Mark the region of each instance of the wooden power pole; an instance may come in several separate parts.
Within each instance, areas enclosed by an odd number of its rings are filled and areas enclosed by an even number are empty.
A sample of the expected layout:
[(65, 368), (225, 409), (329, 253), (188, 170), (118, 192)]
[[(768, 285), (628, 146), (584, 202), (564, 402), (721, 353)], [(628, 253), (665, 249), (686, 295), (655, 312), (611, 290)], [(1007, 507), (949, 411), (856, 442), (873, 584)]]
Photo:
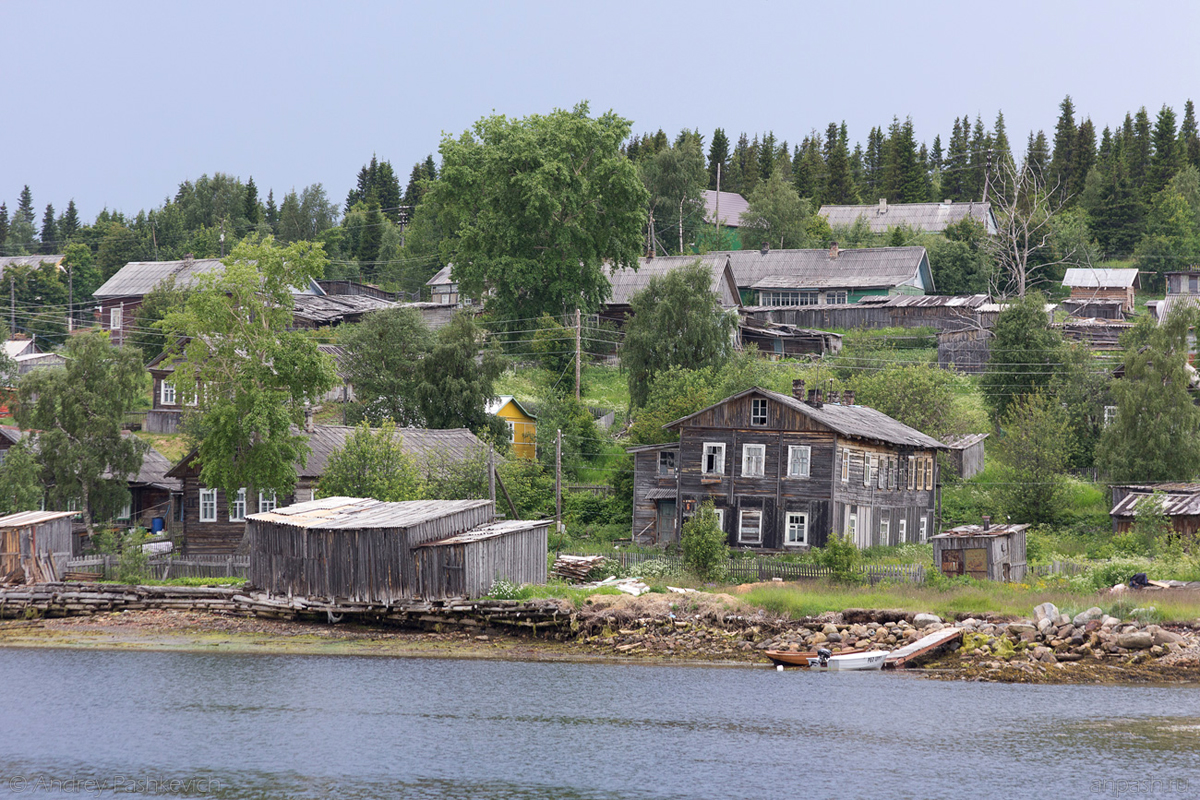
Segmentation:
[(575, 318), (575, 345), (576, 349), (575, 358), (575, 397), (578, 402), (581, 398), (581, 326), (581, 311), (577, 308)]
[(558, 429), (556, 433), (555, 468), (556, 521), (555, 528), (556, 535), (561, 532), (562, 498), (562, 483), (561, 479), (562, 475), (561, 464), (562, 440), (561, 429)]

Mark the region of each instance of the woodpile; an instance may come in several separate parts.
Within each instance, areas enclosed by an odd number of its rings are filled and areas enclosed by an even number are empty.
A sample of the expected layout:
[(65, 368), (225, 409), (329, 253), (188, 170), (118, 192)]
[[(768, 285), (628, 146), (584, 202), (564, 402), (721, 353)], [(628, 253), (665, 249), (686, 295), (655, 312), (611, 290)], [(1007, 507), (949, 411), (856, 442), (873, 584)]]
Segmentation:
[(587, 580), (587, 576), (592, 570), (605, 564), (606, 559), (603, 555), (579, 556), (562, 554), (556, 558), (552, 570), (554, 574), (570, 581), (579, 583)]

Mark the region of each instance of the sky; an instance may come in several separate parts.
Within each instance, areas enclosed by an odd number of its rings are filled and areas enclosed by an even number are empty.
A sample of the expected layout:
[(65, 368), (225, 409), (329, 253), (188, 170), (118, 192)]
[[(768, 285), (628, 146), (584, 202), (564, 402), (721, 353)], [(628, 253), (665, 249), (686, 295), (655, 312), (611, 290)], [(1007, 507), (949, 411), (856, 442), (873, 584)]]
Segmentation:
[(12, 212), (23, 185), (30, 186), (39, 219), (47, 202), (61, 212), (72, 198), (87, 222), (105, 207), (131, 214), (161, 205), (185, 181), (218, 171), (255, 180), (261, 199), (319, 182), (340, 202), (371, 155), (390, 161), (402, 180), (447, 134), (458, 135), (486, 114), (522, 117), (588, 101), (594, 114), (611, 109), (632, 121), (634, 132), (699, 130), (708, 142), (717, 126), (731, 137), (770, 131), (794, 144), (814, 129), (845, 120), (852, 141), (865, 141), (869, 128), (911, 115), (919, 141), (947, 140), (956, 117), (981, 115), (989, 128), (1001, 109), (1018, 159), (1030, 130), (1044, 129), (1051, 138), (1064, 95), (1101, 130), (1144, 105), (1153, 116), (1166, 103), (1181, 117), (1185, 100), (1200, 94), (1200, 3), (1114, 2), (773, 2), (427, 2), (14, 2), (0, 2), (0, 95), (9, 113), (0, 127), (0, 199)]

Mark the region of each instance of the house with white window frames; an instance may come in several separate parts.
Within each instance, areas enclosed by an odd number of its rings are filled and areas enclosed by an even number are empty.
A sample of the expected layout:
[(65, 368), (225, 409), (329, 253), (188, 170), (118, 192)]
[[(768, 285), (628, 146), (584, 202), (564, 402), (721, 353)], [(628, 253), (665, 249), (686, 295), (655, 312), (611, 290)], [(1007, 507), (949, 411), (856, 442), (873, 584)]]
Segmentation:
[(679, 433), (679, 442), (630, 448), (635, 463), (633, 535), (639, 542), (665, 544), (678, 541), (681, 524), (705, 502), (711, 502), (731, 546), (762, 551), (786, 551), (824, 545), (833, 533), (845, 535), (859, 547), (926, 540), (933, 526), (937, 502), (938, 470), (936, 455), (946, 445), (876, 410), (855, 404), (852, 392), (825, 397), (815, 390), (807, 393), (802, 381), (797, 381), (791, 397), (755, 387), (665, 426)]

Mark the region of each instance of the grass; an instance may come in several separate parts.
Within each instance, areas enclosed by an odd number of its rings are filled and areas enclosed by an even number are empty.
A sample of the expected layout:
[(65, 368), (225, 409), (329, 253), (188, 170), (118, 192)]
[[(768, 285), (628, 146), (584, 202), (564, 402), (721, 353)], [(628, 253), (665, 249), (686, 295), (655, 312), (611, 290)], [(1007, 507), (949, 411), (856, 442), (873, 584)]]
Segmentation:
[[(582, 372), (583, 389), (582, 396), (584, 404), (616, 411), (622, 417), (629, 406), (629, 394), (626, 376), (616, 366), (585, 365)], [(511, 369), (503, 373), (494, 384), (494, 391), (498, 394), (513, 395), (518, 401), (535, 403), (544, 392), (543, 388), (557, 380), (559, 376), (552, 376), (546, 369), (522, 367)], [(573, 372), (564, 377), (564, 381), (573, 381)]]
[(168, 460), (172, 463), (176, 463), (186, 456), (190, 449), (185, 436), (181, 434), (163, 434), (138, 431), (135, 435), (152, 446)]

